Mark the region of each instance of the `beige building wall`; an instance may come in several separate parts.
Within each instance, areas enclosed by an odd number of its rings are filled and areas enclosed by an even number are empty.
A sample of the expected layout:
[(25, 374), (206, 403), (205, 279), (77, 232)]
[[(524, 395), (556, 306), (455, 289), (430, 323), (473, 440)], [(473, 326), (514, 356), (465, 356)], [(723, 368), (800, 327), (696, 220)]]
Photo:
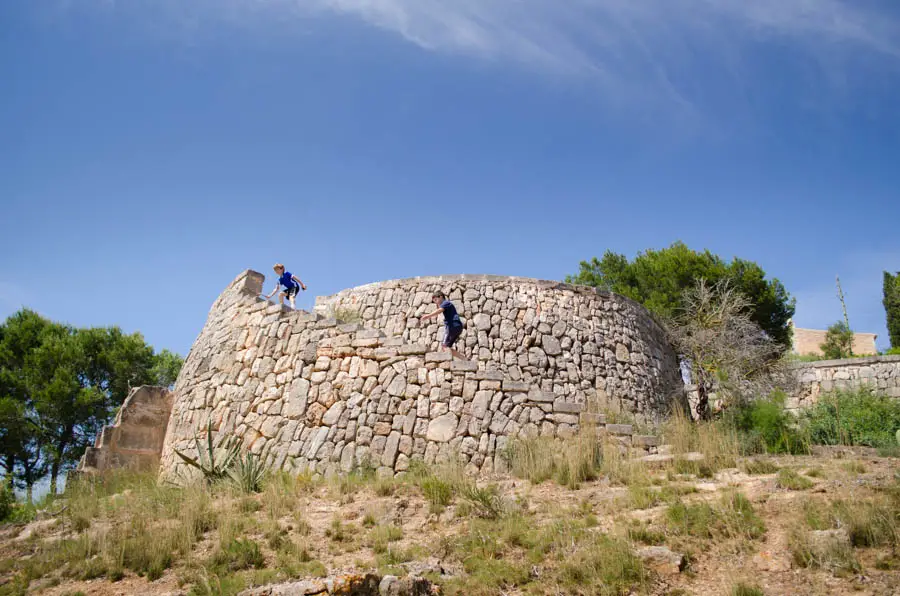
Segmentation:
[[(820, 346), (825, 341), (826, 331), (800, 328), (793, 328), (793, 352), (800, 355), (806, 355), (810, 354), (819, 355), (823, 355)], [(872, 355), (877, 354), (876, 343), (877, 334), (867, 333), (854, 333), (852, 348), (854, 355)]]

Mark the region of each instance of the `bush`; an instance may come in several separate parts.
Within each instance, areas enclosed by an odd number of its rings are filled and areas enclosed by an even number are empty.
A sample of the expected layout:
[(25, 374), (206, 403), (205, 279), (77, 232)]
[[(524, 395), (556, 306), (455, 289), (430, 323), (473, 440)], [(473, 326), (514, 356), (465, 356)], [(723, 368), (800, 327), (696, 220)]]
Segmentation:
[(762, 452), (774, 453), (805, 454), (809, 452), (809, 442), (808, 435), (795, 416), (785, 409), (786, 394), (777, 390), (765, 398), (761, 398), (738, 406), (729, 413), (726, 421), (734, 425), (743, 436), (744, 452)]
[(900, 401), (882, 395), (869, 388), (862, 388), (845, 392), (840, 390), (823, 395), (815, 405), (805, 413), (810, 437), (813, 443), (829, 445), (855, 445), (875, 447), (890, 447), (896, 444), (895, 434), (900, 430)]
[(16, 506), (16, 500), (13, 492), (9, 487), (0, 488), (0, 522), (9, 520), (12, 516)]

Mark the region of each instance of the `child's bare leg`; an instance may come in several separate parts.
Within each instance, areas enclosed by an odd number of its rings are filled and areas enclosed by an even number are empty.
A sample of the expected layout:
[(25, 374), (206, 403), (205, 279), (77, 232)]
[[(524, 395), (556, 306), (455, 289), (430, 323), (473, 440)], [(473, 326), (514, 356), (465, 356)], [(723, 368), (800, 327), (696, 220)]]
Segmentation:
[(450, 347), (451, 348), (448, 348), (453, 355), (457, 358), (461, 360), (466, 360), (466, 357), (454, 348)]
[(279, 293), (279, 305), (283, 305), (284, 303), (284, 301), (285, 293), (281, 292), (283, 293)]
[(295, 297), (293, 294), (289, 297), (290, 304), (292, 309), (296, 311)]

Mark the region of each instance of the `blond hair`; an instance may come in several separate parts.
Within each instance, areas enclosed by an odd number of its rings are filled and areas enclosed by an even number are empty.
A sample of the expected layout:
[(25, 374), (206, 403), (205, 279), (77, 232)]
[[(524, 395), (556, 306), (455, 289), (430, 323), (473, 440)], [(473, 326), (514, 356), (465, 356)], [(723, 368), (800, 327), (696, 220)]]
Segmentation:
[(280, 269), (284, 270), (285, 269), (284, 265), (280, 263), (276, 263), (273, 267), (273, 270), (277, 270)]

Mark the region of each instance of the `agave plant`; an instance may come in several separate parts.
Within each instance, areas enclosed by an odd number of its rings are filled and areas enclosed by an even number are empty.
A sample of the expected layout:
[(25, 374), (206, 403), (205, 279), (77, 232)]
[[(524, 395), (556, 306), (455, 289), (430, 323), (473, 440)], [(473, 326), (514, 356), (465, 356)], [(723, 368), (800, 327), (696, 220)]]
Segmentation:
[(211, 484), (226, 479), (229, 475), (229, 471), (240, 453), (240, 444), (237, 438), (233, 436), (225, 437), (217, 446), (214, 442), (212, 424), (210, 420), (207, 425), (205, 446), (199, 437), (195, 439), (198, 457), (194, 459), (175, 449), (175, 453), (188, 465), (200, 470), (207, 483)]
[(266, 469), (259, 458), (251, 453), (247, 452), (242, 456), (237, 457), (234, 461), (229, 473), (230, 477), (239, 488), (246, 493), (257, 493), (262, 491), (262, 484), (266, 473)]

